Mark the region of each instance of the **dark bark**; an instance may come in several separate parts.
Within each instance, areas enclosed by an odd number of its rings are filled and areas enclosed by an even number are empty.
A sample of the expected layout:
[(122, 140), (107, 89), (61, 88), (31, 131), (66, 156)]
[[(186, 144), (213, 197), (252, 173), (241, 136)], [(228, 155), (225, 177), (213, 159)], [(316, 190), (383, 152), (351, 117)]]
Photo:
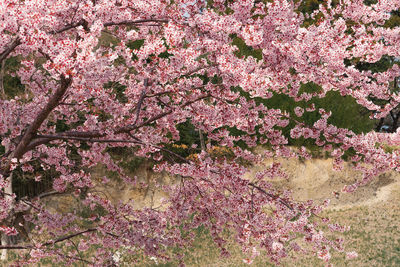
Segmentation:
[[(106, 140), (98, 139), (106, 136), (106, 134), (100, 131), (79, 132), (77, 131), (67, 131), (67, 132), (50, 135), (41, 135), (35, 136), (27, 146), (26, 144), (26, 151), (30, 150), (41, 144), (46, 144), (54, 140), (72, 140), (94, 142), (135, 142), (133, 141), (122, 140), (117, 140), (113, 139), (108, 141)], [(137, 125), (133, 124), (115, 129), (114, 134), (128, 134), (132, 131), (148, 125), (157, 120), (170, 114), (175, 110), (171, 109), (171, 110), (164, 112), (154, 116), (143, 122)], [(210, 94), (208, 94), (187, 102), (178, 107), (181, 109), (194, 103), (210, 96)]]
[[(40, 245), (42, 246), (46, 246), (53, 245), (72, 238), (86, 233), (97, 231), (97, 229), (96, 228), (92, 228), (90, 229), (89, 229), (79, 232), (66, 236), (59, 238), (55, 240), (46, 242)], [(30, 249), (35, 248), (35, 246), (30, 244), (26, 245), (12, 245), (0, 246), (0, 250), (3, 249)]]
[(381, 118), (378, 123), (375, 129), (376, 132), (380, 132), (381, 128), (382, 127), (384, 122), (384, 118)]
[(61, 82), (59, 88), (55, 92), (49, 99), (47, 104), (45, 106), (39, 113), (31, 124), (26, 130), (22, 138), (15, 149), (12, 154), (12, 158), (20, 158), (28, 151), (27, 148), (29, 144), (36, 135), (37, 131), (53, 109), (58, 105), (66, 91), (72, 82), (72, 79), (67, 79), (61, 74)]
[(13, 52), (16, 47), (20, 44), (20, 40), (21, 39), (17, 38), (0, 54), (0, 63), (4, 61), (2, 60), (5, 60), (9, 54)]
[(113, 22), (103, 23), (104, 27), (112, 26), (125, 25), (134, 25), (151, 22), (162, 23), (168, 23), (168, 20), (166, 19), (141, 19), (137, 20), (128, 20), (117, 22)]
[(393, 121), (391, 126), (390, 131), (391, 133), (395, 133), (398, 127), (398, 124), (400, 116), (400, 111), (396, 113), (397, 112), (390, 111), (391, 116)]

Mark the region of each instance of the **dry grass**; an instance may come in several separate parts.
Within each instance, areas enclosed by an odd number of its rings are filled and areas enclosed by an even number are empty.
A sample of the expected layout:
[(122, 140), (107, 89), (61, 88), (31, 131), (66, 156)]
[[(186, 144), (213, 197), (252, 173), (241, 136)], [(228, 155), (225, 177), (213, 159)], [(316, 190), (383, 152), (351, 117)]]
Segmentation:
[[(352, 208), (337, 210), (328, 210), (323, 213), (330, 217), (333, 221), (350, 226), (351, 230), (341, 235), (346, 239), (345, 243), (346, 251), (357, 251), (359, 255), (357, 259), (347, 260), (344, 253), (332, 252), (332, 256), (331, 263), (335, 266), (352, 266), (357, 267), (372, 266), (377, 267), (400, 266), (400, 208), (398, 204), (400, 199), (400, 190), (392, 191), (392, 197), (387, 201), (369, 206), (356, 206)], [(194, 248), (186, 251), (185, 261), (188, 266), (207, 266), (212, 267), (249, 266), (243, 263), (242, 259), (246, 257), (234, 243), (229, 243), (229, 248), (232, 254), (230, 258), (221, 258), (218, 248), (213, 244), (209, 236), (204, 232), (199, 231)], [(281, 266), (294, 267), (303, 266), (307, 267), (322, 266), (326, 264), (313, 255), (303, 256), (297, 254), (297, 258), (289, 258), (283, 261)], [(266, 257), (261, 255), (254, 262), (252, 266), (263, 267), (276, 265), (270, 263)], [(148, 261), (140, 266), (176, 266), (177, 263), (173, 261), (165, 264), (155, 264), (155, 262)]]
[[(340, 235), (345, 239), (345, 251), (357, 251), (359, 255), (357, 259), (347, 260), (345, 254), (331, 251), (332, 256), (331, 263), (335, 266), (352, 266), (357, 267), (372, 266), (377, 267), (400, 266), (400, 205), (400, 177), (398, 173), (391, 172), (382, 175), (352, 194), (341, 194), (339, 198), (332, 201), (332, 206), (322, 214), (337, 223), (350, 226), (351, 230)], [(290, 176), (289, 180), (277, 181), (277, 184), (283, 187), (292, 189), (295, 196), (300, 200), (309, 198), (319, 200), (332, 197), (331, 191), (340, 191), (344, 184), (350, 183), (359, 176), (351, 170), (347, 165), (344, 172), (331, 172), (329, 159), (322, 159), (309, 162), (285, 162), (284, 167)], [(212, 267), (247, 266), (242, 259), (248, 257), (241, 252), (240, 248), (231, 241), (228, 245), (231, 254), (231, 258), (221, 258), (218, 248), (212, 242), (208, 234), (199, 230), (194, 248), (186, 250), (185, 263), (189, 266), (208, 266)], [(289, 258), (283, 261), (281, 266), (294, 267), (305, 266), (303, 267), (325, 266), (325, 263), (318, 259), (313, 255), (295, 255), (297, 258)], [(267, 257), (262, 255), (253, 262), (252, 266), (276, 266), (269, 262)], [(156, 264), (148, 260), (140, 266), (177, 266), (176, 262), (172, 261), (165, 264)]]
[[(336, 253), (331, 251), (332, 257), (332, 265), (337, 266), (353, 266), (357, 267), (372, 266), (377, 267), (400, 266), (400, 201), (400, 177), (398, 173), (388, 173), (377, 178), (365, 187), (361, 188), (354, 194), (341, 194), (339, 198), (332, 201), (332, 206), (322, 214), (331, 218), (335, 222), (350, 226), (351, 230), (341, 235), (345, 240), (346, 251), (358, 251), (359, 257), (352, 260), (346, 260), (344, 253)], [(292, 189), (296, 199), (301, 200), (310, 198), (319, 201), (323, 199), (332, 197), (331, 191), (340, 191), (344, 184), (351, 182), (359, 176), (347, 166), (343, 172), (332, 172), (329, 159), (321, 159), (308, 162), (287, 162), (283, 164), (290, 178), (286, 180), (276, 181), (276, 185)], [(188, 248), (185, 252), (185, 261), (188, 266), (208, 266), (212, 267), (247, 266), (242, 259), (247, 256), (242, 254), (240, 249), (226, 233), (229, 241), (228, 247), (231, 254), (231, 258), (222, 258), (218, 249), (213, 243), (206, 231), (200, 229), (196, 231), (197, 237), (193, 248)], [(105, 187), (101, 188), (114, 200), (126, 200), (134, 198), (141, 206), (153, 204), (164, 196), (160, 191), (152, 195), (148, 192), (126, 188), (117, 188), (118, 181), (111, 183), (110, 188)], [(323, 266), (325, 264), (313, 255), (304, 256), (298, 255), (295, 259), (289, 258), (282, 262), (281, 266), (294, 267), (302, 266), (306, 267)], [(168, 267), (177, 266), (177, 261), (172, 259), (169, 263), (156, 264), (154, 260), (145, 259), (139, 255), (126, 255), (128, 260), (123, 266), (159, 266)], [(147, 170), (143, 169), (137, 173), (143, 180), (160, 179), (165, 183), (170, 183), (172, 178), (164, 177), (149, 177)], [(253, 266), (273, 266), (263, 254), (254, 261)], [(46, 262), (40, 266), (64, 266), (60, 263), (53, 264)], [(11, 252), (9, 263), (16, 259)], [(138, 259), (140, 263), (133, 263), (130, 259)], [(66, 203), (58, 203), (59, 207)], [(255, 171), (260, 168), (254, 167)]]

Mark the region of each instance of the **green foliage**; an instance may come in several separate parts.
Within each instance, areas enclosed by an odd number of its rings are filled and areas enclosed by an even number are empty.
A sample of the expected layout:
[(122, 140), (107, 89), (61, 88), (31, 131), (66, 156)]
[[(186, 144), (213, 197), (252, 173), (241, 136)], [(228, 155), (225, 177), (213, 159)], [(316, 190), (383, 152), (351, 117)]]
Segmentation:
[(394, 28), (398, 26), (400, 26), (400, 10), (396, 10), (398, 11), (392, 11), (390, 19), (385, 22), (384, 27), (390, 28)]
[(364, 4), (369, 5), (369, 6), (374, 4), (378, 3), (378, 0), (364, 0)]
[[(0, 155), (3, 155), (5, 152), (5, 147), (1, 145), (0, 146)], [(0, 137), (0, 144), (2, 140)]]
[[(292, 117), (296, 118), (294, 112), (294, 108), (298, 106), (306, 109), (312, 102), (315, 106), (316, 110), (312, 112), (305, 112), (301, 118), (297, 118), (297, 120), (311, 126), (321, 117), (318, 111), (321, 108), (328, 112), (330, 111), (333, 113), (327, 122), (341, 128), (347, 128), (356, 133), (360, 133), (367, 132), (373, 129), (374, 123), (367, 115), (363, 115), (361, 106), (357, 104), (355, 100), (350, 96), (341, 96), (339, 92), (335, 91), (329, 91), (324, 98), (314, 98), (309, 101), (301, 101), (297, 102), (292, 98), (283, 94), (275, 94), (271, 99), (257, 99), (258, 102), (262, 103), (269, 108), (279, 109), (288, 112)], [(282, 129), (283, 133), (289, 140), (289, 144), (299, 146), (304, 145), (309, 146), (314, 143), (310, 140), (308, 141), (301, 138), (296, 140), (290, 139), (290, 130), (295, 126), (295, 122), (290, 122), (288, 126)], [(320, 90), (319, 86), (310, 83), (302, 86), (300, 91), (316, 92)]]
[[(256, 103), (262, 104), (271, 109), (277, 109), (289, 113), (291, 118), (296, 118), (296, 120), (305, 124), (311, 126), (322, 117), (318, 111), (321, 108), (328, 112), (330, 111), (333, 113), (327, 122), (341, 128), (347, 128), (358, 134), (371, 131), (374, 127), (374, 121), (369, 119), (368, 113), (364, 108), (357, 104), (355, 100), (350, 96), (341, 96), (339, 92), (335, 91), (329, 91), (324, 98), (319, 98), (315, 97), (308, 101), (301, 101), (297, 102), (292, 98), (284, 94), (274, 93), (273, 97), (267, 99), (255, 98)], [(283, 135), (288, 139), (290, 145), (299, 147), (304, 146), (308, 148), (315, 155), (320, 154), (320, 148), (316, 146), (313, 139), (303, 139), (305, 138), (293, 139), (290, 136), (290, 131), (295, 125), (295, 121), (290, 121), (287, 127), (276, 130), (281, 130)], [(314, 83), (309, 83), (301, 85), (300, 93), (306, 92), (311, 93), (321, 92), (322, 88)], [(315, 104), (315, 111), (311, 112), (304, 112), (303, 116), (299, 118), (294, 114), (294, 107), (302, 107), (305, 111), (311, 104)], [(244, 135), (245, 134), (234, 128), (230, 130), (231, 135), (236, 136)], [(251, 96), (238, 87), (233, 89), (240, 92), (242, 96), (248, 98)], [(244, 141), (242, 142), (241, 146), (245, 147)], [(260, 138), (261, 136), (257, 133)]]
[(4, 68), (5, 68), (4, 82), (3, 82), (5, 94), (10, 98), (14, 98), (15, 96), (20, 95), (24, 93), (24, 88), (25, 88), (18, 76), (14, 75), (13, 75), (20, 67), (20, 62), (19, 58), (15, 57), (9, 57), (5, 62)]
[[(127, 47), (129, 47), (131, 49), (136, 50), (140, 49), (143, 45), (144, 43), (144, 39), (140, 39), (140, 40), (131, 41), (127, 43)], [(132, 55), (132, 60), (137, 60), (138, 58), (133, 52)]]
[[(298, 9), (298, 12), (302, 13), (304, 15), (309, 15), (313, 13), (315, 11), (319, 9), (320, 5), (325, 5), (326, 7), (326, 1), (324, 0), (302, 0), (302, 1)], [(304, 19), (303, 26), (306, 27), (310, 26), (316, 23), (319, 19), (323, 18), (323, 16), (322, 12), (319, 12), (313, 19), (309, 17)], [(332, 6), (335, 7), (338, 3), (339, 5), (339, 0), (332, 0)], [(294, 2), (298, 2), (298, 0), (297, 1)]]
[[(106, 209), (100, 205), (97, 205), (93, 208), (88, 207), (90, 206), (82, 206), (80, 210), (78, 211), (78, 215), (82, 217), (83, 219), (81, 222), (81, 226), (84, 228), (88, 228), (93, 227), (93, 224), (98, 222), (99, 221), (99, 217), (106, 215), (107, 213)], [(96, 218), (94, 221), (90, 219), (93, 215), (97, 216), (98, 218)]]
[[(136, 156), (135, 153), (136, 149), (135, 148), (127, 147), (108, 147), (106, 150), (111, 156), (114, 161), (122, 168), (128, 173), (133, 173), (139, 169), (139, 167), (149, 160), (145, 158)], [(116, 178), (117, 180), (118, 174), (116, 173), (111, 171), (107, 171), (107, 177), (112, 178)]]
[(136, 50), (140, 49), (143, 45), (144, 43), (144, 39), (138, 39), (140, 40), (129, 41), (131, 42), (127, 43), (127, 46), (131, 49)]
[[(369, 70), (373, 73), (380, 73), (385, 72), (395, 64), (394, 57), (385, 55), (378, 61), (373, 63), (364, 62), (362, 61), (358, 61), (355, 65), (358, 70), (365, 71)], [(347, 61), (347, 64), (351, 63)]]
[(194, 126), (190, 121), (186, 121), (177, 125), (177, 129), (178, 129), (180, 136), (180, 140), (176, 143), (179, 144), (184, 144), (188, 146), (192, 146), (194, 144), (200, 146), (200, 138), (199, 133)]
[(127, 87), (124, 85), (122, 85), (118, 82), (109, 82), (104, 85), (105, 90), (106, 89), (111, 89), (112, 91), (115, 95), (117, 100), (121, 103), (127, 103), (128, 101), (128, 100), (125, 94), (125, 91)]
[(65, 121), (66, 120), (57, 120), (55, 126), (56, 124), (56, 133), (68, 131), (70, 129), (70, 125), (66, 124)]
[[(321, 108), (329, 112), (333, 113), (327, 122), (341, 128), (347, 128), (356, 133), (364, 133), (372, 130), (374, 126), (374, 121), (370, 120), (367, 111), (362, 107), (350, 96), (341, 96), (339, 92), (335, 91), (329, 91), (324, 98), (314, 98), (309, 101), (303, 101), (297, 102), (292, 98), (284, 94), (274, 93), (273, 97), (269, 99), (256, 98), (256, 103), (261, 103), (269, 108), (278, 109), (288, 112), (295, 119), (294, 108), (298, 106), (305, 109), (313, 103), (316, 109), (314, 112), (305, 112), (301, 118), (297, 118), (297, 120), (311, 126), (321, 117), (318, 111)], [(246, 57), (251, 56), (262, 61), (262, 51), (254, 49), (246, 45), (244, 41), (235, 35), (232, 35), (232, 44), (238, 47), (236, 54), (239, 57)], [(319, 149), (311, 139), (306, 140), (302, 138), (294, 140), (290, 136), (290, 130), (296, 125), (292, 120), (287, 127), (281, 129), (283, 134), (289, 141), (289, 145), (300, 146), (305, 146), (313, 152), (317, 153)], [(389, 57), (383, 57), (379, 62), (371, 63), (357, 62), (359, 68), (372, 69), (373, 72), (381, 72), (386, 70), (393, 65), (393, 59)], [(304, 13), (311, 13), (319, 8), (319, 5), (324, 4), (324, 0), (305, 0), (300, 7), (300, 11)], [(318, 85), (311, 82), (301, 86), (298, 94), (307, 93), (322, 93), (322, 88)], [(232, 89), (248, 99), (251, 96), (238, 87)], [(243, 133), (234, 128), (229, 128), (231, 135), (238, 136), (243, 135)], [(243, 141), (240, 145), (243, 147), (247, 146)], [(337, 5), (337, 1), (332, 1), (333, 6)], [(291, 73), (295, 74), (295, 69), (290, 69)]]
[(251, 56), (257, 59), (258, 60), (262, 60), (262, 50), (260, 49), (255, 49), (249, 46), (247, 46), (243, 40), (235, 35), (233, 35), (231, 36), (232, 40), (232, 45), (234, 45), (238, 47), (238, 51), (234, 54), (240, 58), (243, 57), (247, 58), (247, 57)]
[[(32, 173), (24, 172), (21, 167), (17, 167), (13, 172), (13, 177), (12, 184), (13, 190), (16, 195), (17, 199), (20, 199), (24, 197), (32, 198), (52, 188), (52, 184), (54, 177), (59, 174), (53, 169), (45, 170), (44, 171), (38, 162), (32, 164), (34, 168), (34, 172)], [(41, 178), (40, 181), (35, 181), (34, 176), (40, 174)]]
[(299, 11), (300, 11), (304, 14), (310, 14), (316, 10), (318, 10), (320, 5), (324, 3), (326, 1), (322, 0), (303, 0), (300, 6), (299, 7)]
[[(199, 132), (192, 123), (188, 119), (188, 121), (178, 124), (176, 127), (179, 132), (180, 138), (177, 142), (170, 144), (164, 144), (164, 147), (170, 151), (179, 155), (184, 158), (187, 158), (189, 155), (197, 153), (200, 151), (201, 144), (200, 143), (200, 137)], [(169, 152), (163, 151), (162, 153), (165, 159), (170, 159), (179, 162), (181, 161), (172, 156)], [(197, 148), (193, 148), (192, 145), (197, 145)], [(204, 139), (207, 140), (206, 135), (204, 135)]]

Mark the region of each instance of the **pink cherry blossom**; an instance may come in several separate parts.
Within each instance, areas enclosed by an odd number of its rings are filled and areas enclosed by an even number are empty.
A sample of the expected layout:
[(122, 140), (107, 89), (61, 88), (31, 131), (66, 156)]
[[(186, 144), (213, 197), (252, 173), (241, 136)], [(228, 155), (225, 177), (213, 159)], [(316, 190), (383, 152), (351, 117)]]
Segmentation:
[[(130, 265), (125, 256), (139, 253), (162, 262), (175, 259), (181, 265), (183, 254), (171, 256), (172, 247), (182, 251), (194, 243), (193, 229), (206, 227), (224, 257), (229, 255), (224, 231), (229, 230), (246, 255), (244, 262), (251, 263), (260, 253), (266, 260), (276, 263), (295, 252), (315, 254), (324, 261), (329, 261), (331, 253), (343, 253), (343, 240), (325, 237), (320, 225), (327, 225), (331, 232), (343, 232), (347, 228), (316, 216), (326, 205), (317, 205), (312, 201), (296, 202), (288, 190), (278, 190), (268, 179), (288, 176), (279, 164), (268, 165), (250, 179), (246, 174), (252, 164), (263, 164), (264, 159), (312, 157), (305, 147), (288, 148), (289, 139), (281, 129), (293, 124), (289, 134), (292, 139), (305, 138), (331, 153), (334, 158), (333, 169), (342, 170), (344, 152), (352, 149), (355, 168), (362, 172), (362, 178), (343, 188), (343, 192), (353, 192), (387, 170), (400, 171), (400, 155), (398, 151), (387, 152), (383, 145), (400, 145), (400, 132), (389, 134), (370, 133), (358, 134), (330, 123), (331, 110), (318, 109), (316, 122), (308, 126), (300, 120), (304, 113), (317, 110), (314, 103), (294, 108), (295, 116), (263, 104), (258, 100), (271, 98), (275, 94), (288, 96), (297, 102), (323, 98), (330, 90), (354, 98), (358, 104), (375, 113), (375, 118), (384, 118), (400, 101), (400, 96), (390, 90), (389, 85), (400, 73), (400, 68), (396, 65), (381, 73), (360, 70), (346, 63), (355, 59), (372, 64), (386, 55), (398, 58), (400, 54), (399, 29), (382, 27), (392, 11), (400, 8), (400, 1), (383, 0), (368, 6), (362, 1), (345, 0), (335, 6), (328, 0), (310, 15), (297, 12), (301, 1), (223, 1), (163, 0), (111, 1), (5, 0), (0, 2), (0, 63), (5, 63), (5, 74), (18, 78), (25, 90), (14, 97), (7, 94), (0, 99), (0, 136), (3, 153), (0, 157), (0, 216), (3, 235), (16, 233), (11, 224), (17, 212), (25, 212), (24, 217), (45, 240), (34, 237), (25, 245), (2, 244), (0, 248), (22, 248), (20, 265), (36, 264), (44, 257), (71, 265), (79, 261), (89, 266)], [(137, 208), (133, 202), (116, 201), (96, 188), (97, 183), (112, 184), (115, 175), (121, 187), (148, 191), (153, 185), (167, 196), (160, 207)], [(175, 176), (177, 181), (167, 185), (129, 175), (110, 150), (123, 150), (154, 163), (153, 171)], [(13, 176), (22, 172), (37, 182), (50, 179), (52, 188), (31, 198), (17, 197), (12, 188)], [(187, 157), (168, 149), (183, 142), (178, 125), (189, 122), (204, 140), (186, 146), (191, 155)], [(47, 208), (46, 201), (49, 196), (56, 198), (66, 196), (75, 199), (79, 208), (61, 212)], [(319, 93), (301, 92), (301, 85), (311, 82), (320, 85), (322, 89)], [(93, 171), (100, 164), (112, 175), (97, 178)], [(240, 38), (251, 52), (242, 56), (236, 43)], [(261, 155), (254, 152), (259, 144), (267, 144), (271, 149)], [(319, 13), (324, 17), (305, 27), (305, 16), (315, 20)], [(372, 98), (392, 101), (382, 107), (371, 101)], [(74, 247), (90, 253), (84, 260)], [(9, 68), (8, 60), (18, 61), (17, 67)], [(222, 156), (214, 156), (219, 148), (225, 152)], [(295, 242), (300, 235), (304, 242)], [(357, 254), (349, 252), (348, 259)]]

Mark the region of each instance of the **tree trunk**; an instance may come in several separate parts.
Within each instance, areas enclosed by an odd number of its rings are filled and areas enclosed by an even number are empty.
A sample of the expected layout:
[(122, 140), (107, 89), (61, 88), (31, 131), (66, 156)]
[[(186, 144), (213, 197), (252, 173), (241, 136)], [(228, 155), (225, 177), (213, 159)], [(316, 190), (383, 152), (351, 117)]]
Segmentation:
[[(0, 99), (5, 99), (6, 97), (4, 86), (4, 82), (5, 64), (5, 60), (2, 60), (0, 68)], [(7, 178), (8, 184), (4, 189), (5, 196), (4, 196), (6, 200), (9, 200), (13, 198), (11, 196), (13, 192), (12, 187), (12, 171), (11, 173)], [(4, 234), (1, 234), (1, 245), (9, 245), (10, 241), (8, 236)], [(0, 260), (1, 261), (6, 261), (7, 259), (7, 250), (3, 249), (1, 253)], [(6, 147), (6, 151), (4, 152), (8, 152), (8, 147)], [(8, 208), (12, 210), (12, 206)]]
[(200, 141), (201, 149), (203, 151), (207, 150), (205, 148), (205, 146), (204, 139), (202, 131), (200, 129), (198, 130), (199, 132)]
[(391, 112), (393, 121), (391, 128), (391, 132), (390, 130), (391, 133), (395, 133), (398, 127), (398, 125), (397, 127), (399, 121), (400, 115), (400, 110), (395, 116), (395, 114)]
[[(12, 200), (12, 198), (11, 196), (13, 192), (12, 187), (12, 172), (8, 177), (7, 179), (8, 183), (6, 187), (4, 189), (5, 195), (5, 199), (8, 200)], [(1, 234), (1, 245), (5, 246), (6, 245), (10, 245), (9, 239), (7, 235), (3, 234)], [(1, 255), (0, 260), (2, 261), (6, 261), (7, 259), (7, 249), (3, 249)], [(9, 211), (10, 210), (13, 208), (13, 204), (9, 207)], [(11, 203), (13, 203), (12, 201)]]
[(3, 60), (0, 67), (0, 92), (1, 96), (0, 97), (1, 99), (5, 99), (6, 97), (4, 86), (4, 81), (5, 65), (5, 60)]
[[(13, 189), (12, 188), (13, 172), (11, 171), (8, 175), (7, 179), (8, 183), (6, 187), (4, 189), (5, 196), (4, 196), (6, 200), (11, 200), (11, 203), (13, 203), (12, 200)], [(1, 243), (3, 246), (6, 245), (10, 245), (10, 240), (8, 236), (4, 234), (1, 234)], [(4, 261), (7, 260), (7, 249), (3, 249), (1, 254), (0, 261)], [(11, 148), (7, 145), (6, 145), (5, 150), (6, 154), (10, 149)], [(11, 211), (14, 205), (14, 204), (12, 204), (7, 208)]]
[(381, 128), (382, 127), (384, 122), (384, 118), (381, 118), (379, 121), (379, 122), (376, 127), (375, 130), (376, 132), (380, 132)]

